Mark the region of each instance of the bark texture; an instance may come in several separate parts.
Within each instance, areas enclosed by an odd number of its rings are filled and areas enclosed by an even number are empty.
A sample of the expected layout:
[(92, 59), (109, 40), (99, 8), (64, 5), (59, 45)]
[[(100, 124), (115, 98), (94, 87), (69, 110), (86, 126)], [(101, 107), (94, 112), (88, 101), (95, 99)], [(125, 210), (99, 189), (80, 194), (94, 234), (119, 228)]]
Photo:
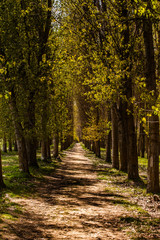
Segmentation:
[(112, 126), (112, 167), (118, 169), (119, 169), (119, 160), (118, 145), (118, 120), (116, 112), (116, 106), (112, 106), (111, 112)]
[[(148, 150), (148, 175), (147, 192), (158, 193), (159, 193), (160, 189), (159, 184), (159, 119), (152, 111), (152, 115), (149, 118), (149, 129)], [(154, 105), (158, 96), (158, 93), (156, 87), (156, 72), (155, 57), (153, 39), (153, 33), (152, 24), (152, 20), (147, 18), (143, 20), (143, 33), (145, 49), (146, 65), (146, 85), (149, 93), (148, 93), (151, 99), (148, 105), (149, 110), (153, 111), (152, 110), (152, 105)], [(149, 92), (153, 91), (151, 92), (155, 94), (154, 95)], [(149, 1), (148, 4), (149, 6)]]

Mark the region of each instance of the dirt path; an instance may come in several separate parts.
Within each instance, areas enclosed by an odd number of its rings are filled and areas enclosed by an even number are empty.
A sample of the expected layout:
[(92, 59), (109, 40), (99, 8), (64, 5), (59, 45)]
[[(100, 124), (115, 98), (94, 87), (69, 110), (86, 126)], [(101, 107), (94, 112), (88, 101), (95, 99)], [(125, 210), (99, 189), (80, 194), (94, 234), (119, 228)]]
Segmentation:
[(11, 200), (23, 206), (24, 214), (16, 221), (8, 221), (8, 227), (9, 231), (6, 230), (5, 237), (2, 239), (9, 240), (27, 240), (31, 239), (38, 240), (43, 240), (50, 239), (61, 240), (65, 239), (72, 240), (109, 240), (114, 239), (121, 240), (130, 239), (126, 232), (128, 229), (121, 221), (122, 217), (130, 216), (130, 213), (124, 208), (119, 205), (114, 205), (113, 200), (119, 197), (119, 195), (110, 194), (105, 191), (106, 184), (104, 180), (97, 180), (97, 174), (90, 160), (84, 156), (84, 151), (80, 145), (81, 144), (75, 144), (74, 148), (67, 152), (62, 162), (62, 166), (56, 171), (53, 176), (45, 177), (44, 182), (37, 185), (37, 191), (36, 196), (31, 199), (19, 198)]

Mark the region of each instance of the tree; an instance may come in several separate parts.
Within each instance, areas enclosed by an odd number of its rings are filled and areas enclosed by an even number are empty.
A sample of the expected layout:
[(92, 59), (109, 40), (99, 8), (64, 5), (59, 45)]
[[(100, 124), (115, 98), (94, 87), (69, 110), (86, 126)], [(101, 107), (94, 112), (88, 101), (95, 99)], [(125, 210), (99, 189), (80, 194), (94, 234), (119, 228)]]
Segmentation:
[(0, 189), (5, 187), (4, 181), (3, 181), (2, 168), (1, 154), (1, 149), (0, 151)]
[(20, 168), (25, 172), (29, 172), (28, 163), (33, 166), (37, 167), (36, 154), (36, 145), (35, 122), (36, 122), (35, 115), (35, 102), (41, 76), (41, 71), (43, 67), (43, 56), (45, 55), (47, 48), (47, 43), (51, 26), (51, 0), (42, 2), (38, 0), (36, 2), (31, 0), (23, 0), (14, 2), (10, 1), (1, 3), (1, 53), (4, 59), (3, 64), (5, 71), (5, 76), (3, 80), (4, 89), (10, 93), (10, 107), (14, 123), (18, 147), (19, 154)]
[[(148, 155), (148, 176), (147, 191), (149, 192), (153, 192), (157, 193), (160, 191), (159, 184), (159, 119), (157, 115), (152, 111), (152, 106), (154, 106), (158, 97), (158, 93), (156, 83), (156, 73), (155, 54), (154, 50), (153, 29), (153, 24), (151, 19), (152, 17), (152, 7), (150, 1), (147, 1), (147, 5), (146, 10), (143, 21), (143, 34), (145, 50), (145, 54), (146, 72), (145, 71), (146, 77), (146, 87), (148, 91), (148, 93), (150, 97), (150, 102), (148, 106), (148, 107), (151, 111), (151, 113), (149, 117), (149, 134)], [(148, 9), (149, 13), (147, 11)]]

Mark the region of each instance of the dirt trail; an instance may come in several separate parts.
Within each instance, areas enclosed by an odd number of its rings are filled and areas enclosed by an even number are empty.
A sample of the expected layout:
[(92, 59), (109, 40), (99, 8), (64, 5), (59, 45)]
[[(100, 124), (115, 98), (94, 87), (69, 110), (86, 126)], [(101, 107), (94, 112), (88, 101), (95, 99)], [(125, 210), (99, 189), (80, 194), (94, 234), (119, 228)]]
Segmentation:
[(21, 215), (17, 221), (10, 221), (8, 226), (9, 232), (6, 231), (5, 237), (2, 239), (9, 240), (30, 240), (28, 239), (41, 240), (51, 239), (60, 240), (66, 239), (71, 240), (107, 240), (116, 239), (121, 240), (130, 239), (126, 233), (127, 229), (124, 228), (120, 219), (129, 215), (130, 213), (122, 207), (113, 203), (113, 199), (119, 197), (118, 195), (108, 194), (104, 191), (106, 186), (105, 181), (97, 179), (97, 174), (90, 160), (84, 156), (84, 151), (78, 142), (70, 151), (67, 151), (60, 167), (53, 176), (45, 177), (44, 182), (37, 185), (37, 190), (36, 197), (28, 199), (22, 198), (13, 199), (14, 201), (23, 207), (25, 214)]

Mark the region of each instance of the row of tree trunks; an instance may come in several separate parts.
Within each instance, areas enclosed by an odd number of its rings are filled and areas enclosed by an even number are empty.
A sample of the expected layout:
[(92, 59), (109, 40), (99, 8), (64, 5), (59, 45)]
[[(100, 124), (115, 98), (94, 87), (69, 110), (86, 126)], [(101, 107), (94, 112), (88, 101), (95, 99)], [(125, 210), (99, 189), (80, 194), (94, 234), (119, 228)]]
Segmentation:
[(8, 139), (8, 143), (6, 137), (3, 138), (3, 142), (2, 151), (5, 152), (10, 151), (11, 152), (14, 148), (14, 152), (15, 151), (19, 150), (17, 148), (17, 143), (15, 139), (14, 143), (11, 138)]
[(65, 138), (66, 139), (62, 141), (62, 139), (60, 139), (58, 132), (54, 135), (53, 142), (54, 147), (53, 152), (53, 157), (56, 158), (58, 157), (59, 153), (59, 142), (61, 145), (61, 151), (65, 150), (70, 147), (70, 146), (73, 142), (73, 136), (70, 136), (70, 135)]

